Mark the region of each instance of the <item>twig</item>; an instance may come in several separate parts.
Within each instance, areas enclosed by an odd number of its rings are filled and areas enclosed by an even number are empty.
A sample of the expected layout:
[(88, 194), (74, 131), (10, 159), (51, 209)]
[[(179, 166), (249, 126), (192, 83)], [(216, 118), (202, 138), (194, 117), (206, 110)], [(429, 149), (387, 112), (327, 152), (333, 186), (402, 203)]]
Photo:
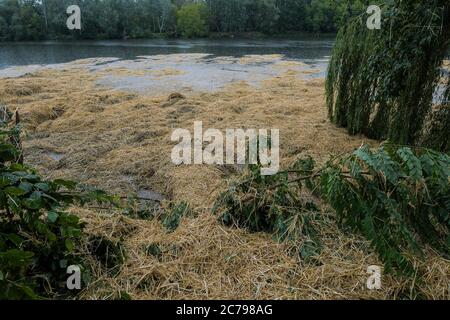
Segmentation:
[(130, 199), (130, 198), (134, 200), (147, 201), (149, 201), (161, 203), (163, 200), (158, 199), (154, 199), (142, 197), (136, 197), (124, 196), (120, 196), (120, 199)]

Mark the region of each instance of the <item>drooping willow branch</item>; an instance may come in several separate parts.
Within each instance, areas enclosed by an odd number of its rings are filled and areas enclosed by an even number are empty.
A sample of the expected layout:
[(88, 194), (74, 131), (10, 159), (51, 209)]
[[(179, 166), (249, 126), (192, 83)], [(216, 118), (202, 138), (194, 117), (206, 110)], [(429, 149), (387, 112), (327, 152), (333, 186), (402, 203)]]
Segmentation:
[[(442, 77), (450, 78), (440, 68), (444, 59), (448, 56), (450, 41), (450, 1), (444, 0), (402, 1), (396, 0), (385, 3), (383, 10), (383, 22), (381, 30), (370, 30), (366, 28), (364, 16), (356, 18), (339, 32), (330, 63), (326, 83), (327, 104), (330, 118), (335, 124), (347, 128), (350, 134), (364, 134), (371, 138), (382, 140), (388, 139), (396, 143), (408, 145), (422, 145), (446, 152), (450, 150), (450, 146), (447, 142), (450, 130), (447, 124), (450, 120), (450, 81), (439, 83)], [(444, 91), (443, 95), (437, 96), (436, 91)]]

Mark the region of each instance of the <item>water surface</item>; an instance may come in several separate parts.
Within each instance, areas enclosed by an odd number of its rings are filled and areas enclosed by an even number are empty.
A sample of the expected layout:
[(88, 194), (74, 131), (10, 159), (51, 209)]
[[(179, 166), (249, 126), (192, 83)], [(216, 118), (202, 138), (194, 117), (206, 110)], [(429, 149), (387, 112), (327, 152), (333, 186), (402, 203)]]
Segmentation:
[(307, 61), (312, 61), (324, 59), (329, 56), (334, 42), (334, 38), (328, 37), (306, 37), (301, 39), (293, 40), (270, 39), (260, 40), (141, 40), (113, 41), (91, 41), (57, 42), (52, 41), (42, 42), (0, 43), (0, 69), (12, 66), (35, 65), (65, 63), (80, 59), (107, 57), (115, 57), (130, 60), (139, 56), (173, 54), (198, 53), (211, 54), (215, 56), (232, 56), (237, 57), (247, 55), (282, 54), (291, 59), (297, 59)]

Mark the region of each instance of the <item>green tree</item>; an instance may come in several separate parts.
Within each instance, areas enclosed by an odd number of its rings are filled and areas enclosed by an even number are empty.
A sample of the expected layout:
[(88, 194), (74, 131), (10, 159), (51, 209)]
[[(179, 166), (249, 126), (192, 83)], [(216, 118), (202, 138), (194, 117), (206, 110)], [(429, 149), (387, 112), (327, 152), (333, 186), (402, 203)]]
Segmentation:
[(247, 2), (246, 7), (248, 18), (248, 25), (249, 31), (259, 31), (268, 33), (272, 33), (274, 30), (277, 22), (279, 18), (279, 10), (277, 6), (275, 0), (252, 0)]
[(188, 38), (197, 37), (201, 37), (207, 35), (208, 31), (206, 20), (208, 16), (207, 11), (207, 7), (203, 4), (197, 3), (193, 3), (184, 5), (177, 13), (177, 23), (178, 29), (182, 36)]
[(306, 27), (308, 31), (317, 32), (332, 32), (336, 30), (336, 17), (335, 17), (338, 5), (338, 4), (328, 0), (312, 0), (308, 7), (307, 12)]
[(0, 41), (4, 41), (8, 39), (9, 29), (7, 22), (1, 15), (0, 18)]
[[(374, 139), (387, 139), (402, 145), (427, 145), (448, 152), (448, 144), (435, 143), (433, 138), (427, 137), (431, 134), (439, 140), (448, 138), (449, 128), (444, 124), (450, 120), (450, 82), (445, 74), (441, 73), (440, 66), (447, 55), (450, 44), (450, 5), (448, 0), (425, 0), (418, 2), (385, 1), (383, 9), (383, 20), (386, 25), (379, 30), (369, 30), (366, 26), (366, 15), (354, 20), (339, 32), (329, 69), (326, 85), (328, 110), (332, 121), (341, 126), (346, 127), (351, 134), (363, 133)], [(435, 101), (435, 92), (442, 77), (447, 78), (446, 82), (442, 84), (445, 94), (439, 101)]]
[(247, 25), (248, 15), (245, 9), (245, 5), (247, 2), (247, 0), (207, 0), (207, 4), (210, 12), (210, 28), (212, 31), (223, 32), (241, 32), (246, 31)]
[[(348, 18), (365, 12), (367, 0), (205, 0), (201, 1), (187, 0), (26, 0), (0, 0), (0, 41), (55, 39), (112, 39), (135, 38), (151, 38), (155, 33), (177, 34), (177, 27), (181, 36), (200, 36), (210, 32), (247, 32), (282, 33), (292, 31), (327, 32), (336, 32), (339, 27), (347, 23)], [(66, 26), (66, 10), (69, 5), (79, 5), (82, 13), (82, 30), (69, 30)]]
[(277, 29), (279, 32), (292, 31), (297, 31), (304, 30), (304, 26), (306, 17), (306, 10), (307, 6), (305, 0), (277, 0), (277, 6), (279, 10), (279, 18), (277, 22)]

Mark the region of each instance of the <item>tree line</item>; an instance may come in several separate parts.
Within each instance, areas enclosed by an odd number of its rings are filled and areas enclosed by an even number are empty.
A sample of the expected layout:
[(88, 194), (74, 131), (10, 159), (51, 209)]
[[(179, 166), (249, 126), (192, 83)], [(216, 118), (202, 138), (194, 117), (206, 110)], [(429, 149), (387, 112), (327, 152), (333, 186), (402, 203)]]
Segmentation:
[[(210, 33), (237, 33), (258, 32), (268, 34), (277, 34), (293, 32), (333, 33), (351, 17), (364, 13), (368, 4), (366, 0), (0, 0), (0, 41), (52, 40), (75, 39), (111, 39), (150, 38), (158, 36), (177, 37), (197, 37), (206, 36)], [(82, 29), (70, 31), (66, 25), (67, 15), (66, 10), (71, 5), (78, 5), (81, 10)]]

